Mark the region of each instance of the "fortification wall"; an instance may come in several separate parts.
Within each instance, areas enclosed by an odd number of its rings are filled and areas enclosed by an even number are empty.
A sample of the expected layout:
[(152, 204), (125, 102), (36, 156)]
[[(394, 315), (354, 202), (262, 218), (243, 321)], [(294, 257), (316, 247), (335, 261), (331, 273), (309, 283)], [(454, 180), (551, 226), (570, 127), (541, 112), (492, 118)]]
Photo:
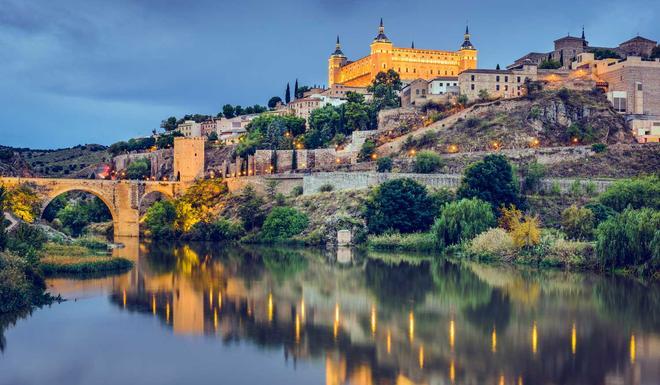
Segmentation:
[(230, 192), (235, 193), (240, 193), (246, 186), (251, 185), (257, 192), (262, 194), (266, 193), (268, 185), (272, 181), (277, 181), (276, 192), (288, 195), (298, 186), (303, 186), (303, 179), (302, 175), (294, 175), (284, 176), (274, 175), (272, 176), (250, 176), (234, 178), (226, 178), (227, 185)]

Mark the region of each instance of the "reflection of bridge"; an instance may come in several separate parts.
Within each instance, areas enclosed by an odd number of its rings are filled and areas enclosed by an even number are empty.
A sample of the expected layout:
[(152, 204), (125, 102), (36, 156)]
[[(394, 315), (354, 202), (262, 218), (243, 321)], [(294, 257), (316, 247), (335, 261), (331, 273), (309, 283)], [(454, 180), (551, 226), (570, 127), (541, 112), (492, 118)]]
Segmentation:
[(118, 237), (122, 236), (137, 237), (139, 232), (140, 205), (147, 196), (154, 194), (160, 194), (170, 199), (181, 193), (187, 184), (179, 182), (148, 182), (105, 180), (79, 179), (24, 178), (8, 178), (4, 177), (0, 179), (0, 184), (10, 187), (22, 184), (26, 184), (32, 187), (42, 200), (42, 212), (53, 199), (62, 194), (71, 191), (82, 191), (90, 193), (96, 196), (106, 204), (113, 218), (114, 236)]

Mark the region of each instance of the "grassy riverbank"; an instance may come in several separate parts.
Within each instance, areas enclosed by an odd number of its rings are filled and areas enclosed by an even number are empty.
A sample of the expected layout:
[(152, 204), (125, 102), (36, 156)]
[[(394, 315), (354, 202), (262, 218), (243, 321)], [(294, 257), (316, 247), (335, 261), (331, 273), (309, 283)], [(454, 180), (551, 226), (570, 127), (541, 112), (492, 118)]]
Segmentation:
[(44, 255), (39, 262), (39, 267), (45, 276), (81, 274), (114, 273), (120, 273), (128, 270), (134, 265), (130, 260), (120, 257), (115, 257), (111, 255), (106, 251), (102, 251), (77, 244), (65, 244), (47, 243), (42, 251)]

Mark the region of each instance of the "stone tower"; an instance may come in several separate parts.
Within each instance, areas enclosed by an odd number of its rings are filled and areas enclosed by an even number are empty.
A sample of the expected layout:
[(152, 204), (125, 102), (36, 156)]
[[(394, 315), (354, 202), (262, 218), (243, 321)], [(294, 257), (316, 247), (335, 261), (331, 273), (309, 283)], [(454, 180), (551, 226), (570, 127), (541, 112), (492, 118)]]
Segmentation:
[(461, 46), (459, 51), (461, 55), (460, 59), (459, 68), (459, 73), (467, 69), (477, 68), (477, 50), (470, 40), (471, 36), (468, 26), (466, 25), (464, 40)]
[(205, 166), (205, 137), (176, 137), (174, 140), (174, 179), (183, 182), (191, 182), (204, 176)]
[(370, 46), (371, 50), (371, 79), (374, 79), (379, 72), (385, 72), (388, 70), (393, 68), (392, 61), (393, 44), (387, 37), (384, 32), (384, 25), (381, 17), (379, 28), (379, 33), (374, 39)]
[(328, 70), (329, 87), (336, 83), (340, 83), (341, 67), (346, 65), (347, 59), (341, 50), (339, 35), (337, 37), (335, 50), (329, 59)]

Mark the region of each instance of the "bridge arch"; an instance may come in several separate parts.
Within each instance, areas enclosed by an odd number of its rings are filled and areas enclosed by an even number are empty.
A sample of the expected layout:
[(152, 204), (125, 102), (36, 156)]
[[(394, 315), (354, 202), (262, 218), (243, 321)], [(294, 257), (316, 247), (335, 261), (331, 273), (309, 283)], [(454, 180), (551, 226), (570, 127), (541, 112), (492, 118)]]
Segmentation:
[(141, 216), (145, 214), (148, 209), (155, 203), (160, 201), (165, 200), (169, 201), (174, 200), (174, 196), (168, 191), (163, 191), (159, 189), (155, 189), (150, 191), (146, 191), (142, 196), (140, 200), (138, 209)]
[(101, 200), (107, 207), (111, 215), (114, 223), (117, 216), (116, 213), (116, 209), (112, 197), (108, 197), (102, 192), (90, 187), (86, 186), (67, 186), (67, 187), (50, 191), (47, 193), (41, 208), (40, 215), (40, 219), (43, 214), (45, 210), (52, 201), (58, 197), (64, 194), (77, 191), (84, 192), (91, 194), (95, 196)]

